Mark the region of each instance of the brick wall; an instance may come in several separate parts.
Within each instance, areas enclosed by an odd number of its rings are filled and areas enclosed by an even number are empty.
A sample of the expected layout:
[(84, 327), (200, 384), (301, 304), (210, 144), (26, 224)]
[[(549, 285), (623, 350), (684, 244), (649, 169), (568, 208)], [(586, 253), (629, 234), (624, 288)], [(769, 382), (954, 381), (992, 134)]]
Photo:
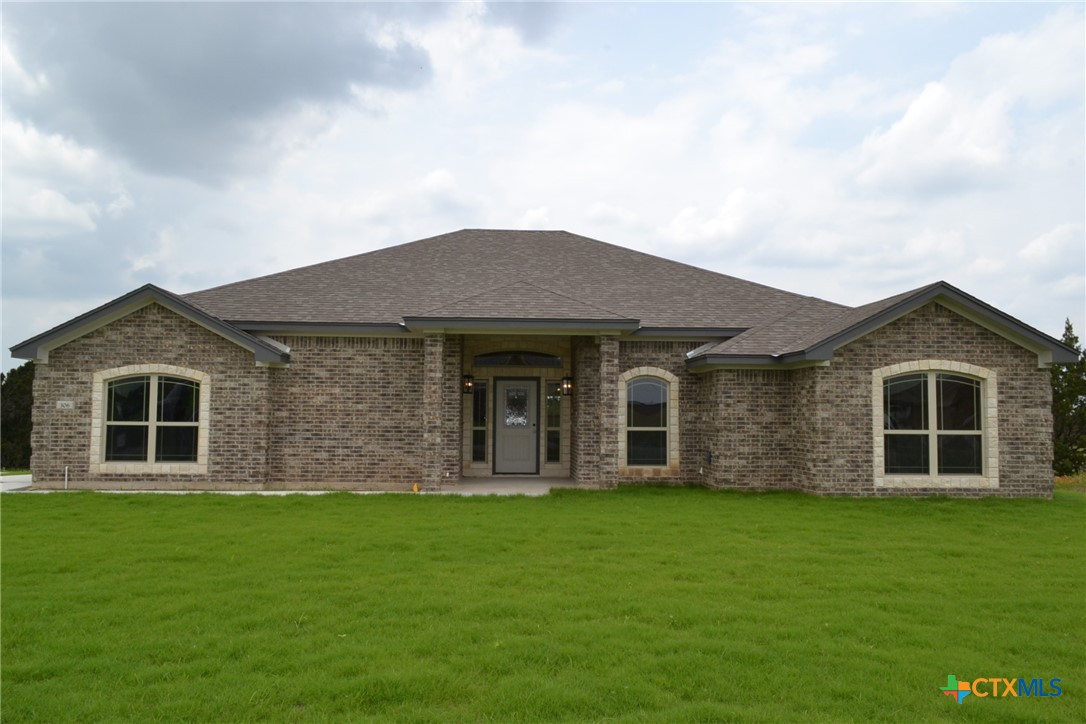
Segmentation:
[[(250, 352), (155, 304), (53, 350), (36, 371), (32, 468), (37, 486), (61, 487), (67, 465), (71, 487), (158, 488), (356, 488), (404, 491), (416, 483), (435, 488), (460, 477), (464, 447), (463, 336), (434, 334), (421, 338), (282, 337), (292, 351), (289, 368), (258, 367)], [(623, 372), (640, 367), (662, 368), (679, 379), (679, 473), (638, 480), (737, 489), (798, 489), (818, 494), (859, 495), (1051, 496), (1052, 486), (1049, 370), (1038, 369), (1035, 355), (933, 302), (839, 350), (830, 366), (788, 370), (717, 370), (700, 374), (686, 372), (685, 355), (692, 343), (576, 337), (569, 340), (575, 391), (570, 402), (570, 476), (583, 485), (605, 487), (634, 480), (619, 478), (619, 436), (625, 433), (624, 411), (618, 409), (618, 379)], [(873, 479), (872, 370), (925, 358), (964, 362), (996, 372), (1000, 444), (998, 489), (952, 488), (876, 488)], [(91, 474), (89, 469), (92, 375), (97, 371), (134, 364), (168, 364), (197, 370), (211, 375), (210, 445), (207, 474)], [(71, 401), (73, 410), (57, 409), (57, 401)]]
[(717, 488), (760, 490), (792, 488), (794, 481), (795, 456), (792, 445), (794, 419), (791, 372), (776, 370), (718, 370), (707, 374), (705, 394), (711, 405), (712, 436), (708, 444), (713, 460), (704, 484)]
[[(150, 488), (173, 489), (249, 488), (263, 486), (268, 446), (269, 369), (256, 366), (252, 353), (154, 303), (51, 351), (48, 363), (37, 365), (34, 386), (32, 470), (35, 486), (46, 488), (64, 487), (64, 468), (68, 466), (70, 488)], [(208, 470), (207, 474), (147, 474), (89, 473), (90, 457), (92, 375), (97, 371), (135, 364), (167, 364), (207, 372), (211, 377), (211, 407)], [(57, 401), (72, 401), (72, 410), (57, 410)]]
[(380, 490), (406, 490), (416, 483), (423, 485), (423, 339), (414, 338), (368, 338), (292, 336), (279, 339), (291, 347), (290, 367), (272, 370), (272, 414), (271, 453), (269, 457), (269, 487), (304, 489), (362, 488)]
[[(620, 482), (641, 482), (655, 484), (701, 484), (709, 479), (706, 467), (711, 435), (707, 434), (706, 421), (710, 407), (704, 404), (705, 377), (688, 373), (685, 365), (686, 353), (699, 344), (694, 342), (640, 341), (622, 341), (619, 348), (618, 373), (641, 367), (655, 367), (671, 373), (679, 379), (679, 423), (680, 471), (678, 476), (648, 469), (635, 476), (627, 474)], [(625, 435), (625, 410), (618, 410), (617, 435)]]
[[(817, 402), (806, 451), (822, 450), (808, 458), (806, 480), (798, 487), (822, 494), (845, 495), (946, 495), (966, 498), (993, 495), (1005, 497), (1050, 496), (1053, 488), (1051, 395), (1050, 372), (1038, 367), (1036, 355), (971, 322), (934, 301), (896, 321), (844, 347), (836, 353), (831, 366), (806, 371), (812, 378)], [(873, 484), (872, 410), (871, 405), (871, 371), (897, 363), (929, 359), (965, 362), (996, 372), (999, 414), (999, 489), (943, 488), (876, 489)], [(797, 398), (797, 409), (805, 409), (809, 402)]]
[[(702, 430), (694, 433), (694, 448), (709, 447), (714, 460), (702, 483), (711, 487), (743, 489), (794, 489), (824, 495), (941, 495), (961, 497), (1004, 496), (1051, 496), (1051, 393), (1048, 370), (1038, 368), (1036, 355), (933, 302), (838, 350), (830, 366), (781, 371), (765, 370), (718, 370), (702, 374), (704, 402), (700, 411), (684, 410), (683, 417)], [(872, 371), (898, 363), (931, 359), (964, 362), (996, 372), (999, 416), (999, 488), (992, 490), (973, 487), (876, 488), (874, 482), (874, 442), (872, 436)]]

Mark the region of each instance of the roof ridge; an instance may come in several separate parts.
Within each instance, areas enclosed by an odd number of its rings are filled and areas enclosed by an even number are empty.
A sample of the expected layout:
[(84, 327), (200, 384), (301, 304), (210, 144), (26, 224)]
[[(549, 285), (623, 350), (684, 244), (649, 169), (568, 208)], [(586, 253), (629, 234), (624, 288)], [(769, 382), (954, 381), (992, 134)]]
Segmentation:
[(563, 230), (561, 232), (571, 236), (586, 240), (658, 261), (663, 261), (689, 269), (702, 274), (707, 274), (724, 278), (736, 282), (769, 290), (778, 293), (800, 298), (815, 299), (822, 303), (837, 304), (831, 301), (808, 295), (803, 295), (780, 288), (713, 270), (632, 248)]
[(620, 313), (602, 306), (591, 303), (552, 289), (540, 285), (533, 282), (524, 282), (537, 288), (578, 303), (584, 306), (599, 310), (621, 317), (626, 316)]
[(482, 291), (478, 291), (459, 298), (446, 301), (437, 306), (409, 316), (421, 316), (434, 311), (456, 304), (473, 299), (477, 297), (504, 289), (519, 284), (529, 283), (522, 280), (511, 282), (488, 288)]

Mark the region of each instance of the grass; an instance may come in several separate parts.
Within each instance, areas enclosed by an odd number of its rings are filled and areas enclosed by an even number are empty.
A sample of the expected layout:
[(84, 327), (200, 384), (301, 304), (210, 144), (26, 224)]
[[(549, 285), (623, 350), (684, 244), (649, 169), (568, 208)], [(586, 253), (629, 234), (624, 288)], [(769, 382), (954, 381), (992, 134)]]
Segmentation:
[(1082, 492), (1086, 493), (1086, 471), (1066, 476), (1060, 476), (1055, 478), (1055, 486), (1056, 490)]
[[(826, 500), (795, 494), (737, 494), (681, 489), (623, 489), (613, 492), (559, 491), (544, 498), (464, 498), (410, 495), (257, 497), (208, 495), (8, 494), (2, 497), (2, 721), (311, 721), (340, 720), (467, 721), (1071, 721), (1086, 714), (1086, 616), (1086, 494), (1058, 491), (1054, 500)], [(1061, 678), (1059, 698), (969, 698), (960, 706), (938, 692), (950, 673), (962, 680), (984, 677)]]
[(29, 468), (0, 468), (0, 476), (17, 475), (29, 475), (31, 472)]

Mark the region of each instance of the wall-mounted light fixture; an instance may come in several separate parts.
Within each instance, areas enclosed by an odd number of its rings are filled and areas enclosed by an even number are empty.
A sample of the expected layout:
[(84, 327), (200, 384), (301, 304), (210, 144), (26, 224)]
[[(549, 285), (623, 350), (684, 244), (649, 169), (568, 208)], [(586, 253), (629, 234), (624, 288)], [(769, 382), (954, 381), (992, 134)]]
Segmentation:
[(570, 376), (566, 376), (561, 379), (560, 387), (562, 396), (567, 396), (571, 395), (573, 388), (573, 378)]
[(471, 375), (464, 375), (462, 381), (462, 392), (465, 394), (471, 394), (474, 389), (474, 377)]

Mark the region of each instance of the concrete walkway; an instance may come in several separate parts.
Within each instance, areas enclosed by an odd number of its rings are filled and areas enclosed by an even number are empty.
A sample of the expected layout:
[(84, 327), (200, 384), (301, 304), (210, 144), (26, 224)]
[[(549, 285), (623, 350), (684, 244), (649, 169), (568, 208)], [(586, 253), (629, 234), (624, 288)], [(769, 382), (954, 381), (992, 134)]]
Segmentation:
[[(554, 488), (577, 488), (577, 484), (569, 479), (556, 479), (532, 477), (504, 477), (463, 479), (440, 491), (419, 494), (458, 495), (468, 496), (489, 495), (509, 496), (518, 495), (536, 497), (546, 495)], [(206, 493), (232, 495), (271, 495), (278, 496), (295, 494), (310, 495), (320, 495), (335, 491), (306, 490), (242, 491), (219, 491), (133, 490), (105, 490), (100, 492), (115, 494), (183, 494)], [(5, 476), (0, 479), (0, 489), (4, 492), (28, 489), (31, 485), (31, 475)], [(359, 494), (378, 494), (379, 491), (347, 491)], [(27, 492), (47, 493), (65, 491), (45, 490), (31, 490)]]
[(463, 478), (439, 494), (456, 495), (511, 495), (542, 496), (547, 494), (554, 488), (577, 488), (577, 484), (572, 479), (547, 479), (535, 477), (513, 477), (503, 476), (477, 479)]
[(0, 477), (0, 491), (4, 492), (23, 489), (30, 487), (32, 483), (32, 475), (11, 475)]

